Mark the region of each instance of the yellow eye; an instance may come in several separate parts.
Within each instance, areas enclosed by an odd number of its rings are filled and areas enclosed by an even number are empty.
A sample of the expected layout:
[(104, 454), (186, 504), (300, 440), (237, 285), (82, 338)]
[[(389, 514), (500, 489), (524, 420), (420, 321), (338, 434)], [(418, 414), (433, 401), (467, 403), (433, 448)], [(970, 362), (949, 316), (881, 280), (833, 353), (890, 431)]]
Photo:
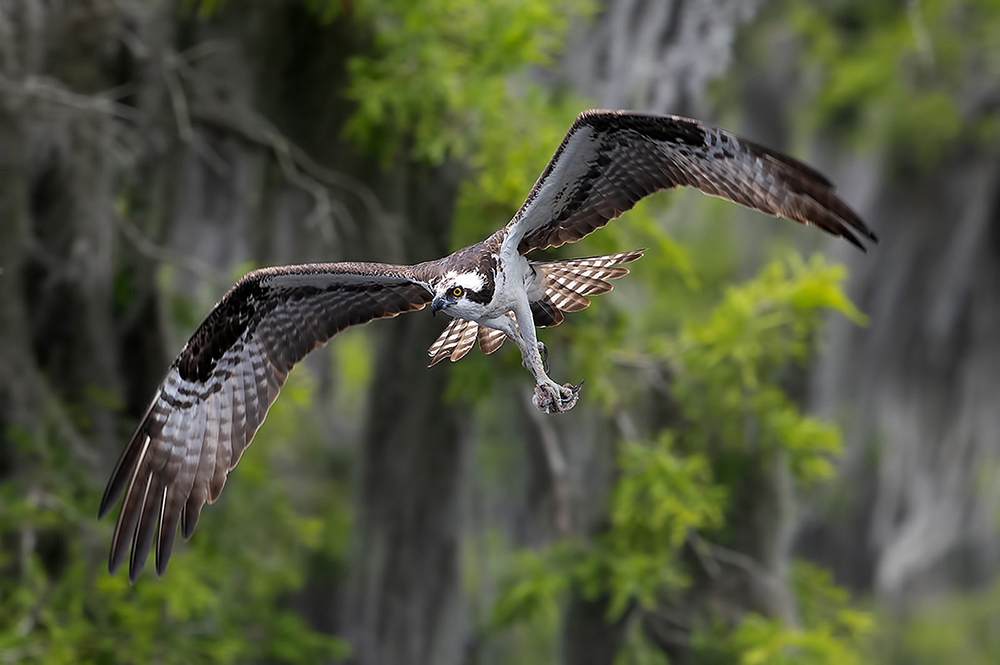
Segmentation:
[(452, 291), (452, 293), (455, 297), (459, 297), (464, 293), (464, 289), (460, 286), (456, 286)]

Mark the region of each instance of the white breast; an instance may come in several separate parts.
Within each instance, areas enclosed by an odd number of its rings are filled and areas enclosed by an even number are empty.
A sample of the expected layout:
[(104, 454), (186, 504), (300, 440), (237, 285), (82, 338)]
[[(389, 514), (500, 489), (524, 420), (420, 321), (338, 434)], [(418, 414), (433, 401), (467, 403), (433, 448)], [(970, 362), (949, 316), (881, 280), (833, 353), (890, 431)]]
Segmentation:
[(501, 254), (495, 281), (494, 297), (487, 307), (486, 316), (492, 318), (501, 316), (508, 311), (512, 311), (519, 295), (524, 293), (525, 281), (529, 277), (530, 267), (527, 260), (515, 251), (512, 256)]

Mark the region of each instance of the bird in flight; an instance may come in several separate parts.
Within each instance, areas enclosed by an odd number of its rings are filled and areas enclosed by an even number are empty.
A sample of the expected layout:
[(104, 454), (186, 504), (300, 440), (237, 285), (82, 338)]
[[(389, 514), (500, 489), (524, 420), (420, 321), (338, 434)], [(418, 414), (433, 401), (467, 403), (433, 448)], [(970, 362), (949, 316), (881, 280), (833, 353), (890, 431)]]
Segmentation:
[(640, 258), (642, 250), (584, 259), (537, 261), (526, 258), (527, 253), (578, 241), (658, 190), (687, 186), (774, 216), (817, 227), (864, 250), (863, 241), (878, 242), (874, 233), (834, 192), (831, 182), (809, 166), (727, 132), (692, 119), (627, 112), (587, 111), (579, 115), (511, 222), (487, 238), (445, 257), (411, 266), (350, 262), (273, 267), (247, 273), (214, 307), (171, 365), (111, 475), (99, 509), (102, 519), (125, 491), (110, 550), (109, 570), (112, 574), (123, 564), (130, 547), (129, 581), (137, 580), (155, 540), (156, 573), (164, 573), (179, 526), (184, 539), (192, 535), (204, 504), (216, 501), (229, 474), (251, 441), (293, 366), (347, 327), (426, 308), (454, 317), (429, 350), (430, 364), (461, 359), (477, 341), (483, 353), (494, 353), (508, 337), (516, 344), (535, 381), (534, 405), (548, 413), (564, 412), (576, 405), (581, 385), (559, 384), (548, 376), (545, 347), (536, 338), (536, 327), (559, 325), (565, 314), (587, 308), (589, 297), (610, 291), (609, 281), (628, 273), (622, 265)]

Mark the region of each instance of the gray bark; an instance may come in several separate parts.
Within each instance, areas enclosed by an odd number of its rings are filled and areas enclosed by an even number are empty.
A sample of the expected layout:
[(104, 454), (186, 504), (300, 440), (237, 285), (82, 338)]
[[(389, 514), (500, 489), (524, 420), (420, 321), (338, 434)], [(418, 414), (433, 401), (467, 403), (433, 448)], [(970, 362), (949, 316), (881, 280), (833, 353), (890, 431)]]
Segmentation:
[(627, 610), (616, 621), (609, 621), (608, 614), (610, 600), (605, 597), (589, 599), (574, 592), (569, 599), (563, 624), (562, 647), (562, 661), (576, 665), (602, 665), (615, 662), (618, 653), (625, 641), (627, 627), (632, 617), (632, 609)]
[[(871, 587), (889, 601), (899, 601), (909, 593), (927, 591), (956, 583), (988, 579), (1000, 561), (994, 518), (1000, 480), (991, 472), (1000, 460), (1000, 419), (994, 406), (999, 395), (1000, 349), (995, 332), (1000, 328), (996, 305), (1000, 296), (1000, 273), (997, 269), (997, 233), (1000, 205), (994, 186), (1000, 173), (998, 155), (970, 146), (963, 159), (918, 182), (894, 182), (873, 174), (866, 211), (886, 240), (879, 248), (877, 260), (852, 260), (852, 295), (872, 320), (867, 328), (856, 328), (834, 320), (830, 326), (831, 352), (821, 360), (815, 375), (815, 402), (825, 413), (851, 414), (842, 474), (863, 490), (851, 500), (853, 520), (820, 526), (815, 520), (807, 525), (802, 545), (854, 586)], [(809, 539), (825, 544), (809, 548)]]
[(618, 0), (605, 3), (596, 21), (573, 32), (563, 63), (563, 69), (573, 88), (591, 96), (604, 108), (625, 108), (699, 117), (704, 114), (707, 85), (729, 68), (737, 28), (756, 14), (762, 0), (719, 1), (663, 0)]
[[(4, 402), (2, 421), (19, 420), (36, 423), (44, 410), (57, 411), (56, 396), (80, 405), (91, 416), (86, 426), (98, 438), (110, 438), (115, 422), (105, 400), (94, 399), (94, 386), (118, 395), (116, 347), (103, 342), (116, 336), (111, 306), (113, 225), (109, 224), (113, 170), (108, 151), (114, 128), (113, 118), (98, 103), (90, 103), (89, 94), (115, 84), (117, 72), (104, 61), (103, 38), (119, 28), (119, 15), (88, 4), (66, 12), (29, 2), (6, 2), (0, 9), (0, 31), (8, 33), (0, 58), (0, 99), (5, 160), (0, 176), (5, 192), (3, 279), (6, 316), (4, 354), (9, 354), (3, 383), (11, 387), (23, 381), (19, 396)], [(44, 408), (24, 411), (18, 408), (19, 401)], [(52, 416), (62, 427), (71, 427), (63, 415)]]

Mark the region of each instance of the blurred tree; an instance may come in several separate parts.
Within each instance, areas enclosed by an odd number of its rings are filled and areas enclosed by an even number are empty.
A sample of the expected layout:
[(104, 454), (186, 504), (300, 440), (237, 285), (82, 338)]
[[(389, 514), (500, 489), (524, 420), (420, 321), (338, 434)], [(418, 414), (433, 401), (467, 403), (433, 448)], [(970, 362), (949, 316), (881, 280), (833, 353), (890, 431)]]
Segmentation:
[[(994, 2), (871, 3), (843, 1), (816, 6), (795, 2), (784, 5), (795, 33), (803, 100), (809, 104), (801, 118), (808, 126), (827, 125), (863, 155), (844, 162), (845, 183), (857, 190), (892, 241), (878, 261), (859, 266), (854, 292), (862, 309), (880, 312), (864, 335), (836, 324), (832, 326), (832, 353), (818, 363), (816, 401), (827, 412), (849, 412), (849, 454), (844, 476), (851, 492), (836, 491), (803, 537), (807, 550), (852, 585), (869, 588), (891, 603), (942, 585), (987, 585), (998, 569), (996, 518), (998, 481), (984, 478), (983, 468), (997, 468), (1000, 427), (993, 405), (1000, 359), (994, 334), (1000, 278), (995, 269), (1000, 201), (994, 193), (1000, 166), (1000, 60), (997, 56), (1000, 10)], [(829, 518), (832, 511), (852, 516), (842, 521)]]
[[(823, 309), (834, 309), (858, 321), (861, 317), (840, 291), (844, 272), (817, 259), (807, 265), (797, 260), (771, 263), (753, 282), (729, 291), (707, 318), (700, 312), (688, 316), (674, 333), (646, 331), (645, 341), (622, 349), (630, 367), (656, 368), (670, 376), (670, 398), (679, 414), (662, 428), (657, 441), (643, 445), (632, 441), (619, 449), (620, 476), (610, 498), (609, 524), (588, 544), (567, 549), (561, 542), (522, 563), (496, 608), (494, 619), (501, 626), (534, 618), (539, 611), (558, 606), (558, 598), (574, 587), (584, 602), (573, 602), (577, 612), (596, 602), (602, 618), (627, 633), (630, 622), (621, 620), (630, 612), (646, 639), (631, 638), (624, 659), (648, 657), (653, 645), (670, 656), (670, 662), (794, 662), (798, 651), (808, 649), (812, 663), (858, 662), (869, 619), (864, 614), (848, 609), (842, 591), (834, 599), (816, 598), (813, 612), (807, 612), (808, 589), (798, 590), (788, 577), (781, 533), (783, 514), (794, 509), (786, 469), (796, 484), (809, 485), (832, 475), (831, 457), (841, 448), (837, 430), (804, 416), (780, 387), (793, 363), (807, 361)], [(611, 662), (616, 653), (588, 635), (577, 649), (578, 633), (565, 636), (566, 663)], [(615, 383), (616, 411), (628, 414), (641, 399), (631, 370), (619, 368), (601, 378)]]

